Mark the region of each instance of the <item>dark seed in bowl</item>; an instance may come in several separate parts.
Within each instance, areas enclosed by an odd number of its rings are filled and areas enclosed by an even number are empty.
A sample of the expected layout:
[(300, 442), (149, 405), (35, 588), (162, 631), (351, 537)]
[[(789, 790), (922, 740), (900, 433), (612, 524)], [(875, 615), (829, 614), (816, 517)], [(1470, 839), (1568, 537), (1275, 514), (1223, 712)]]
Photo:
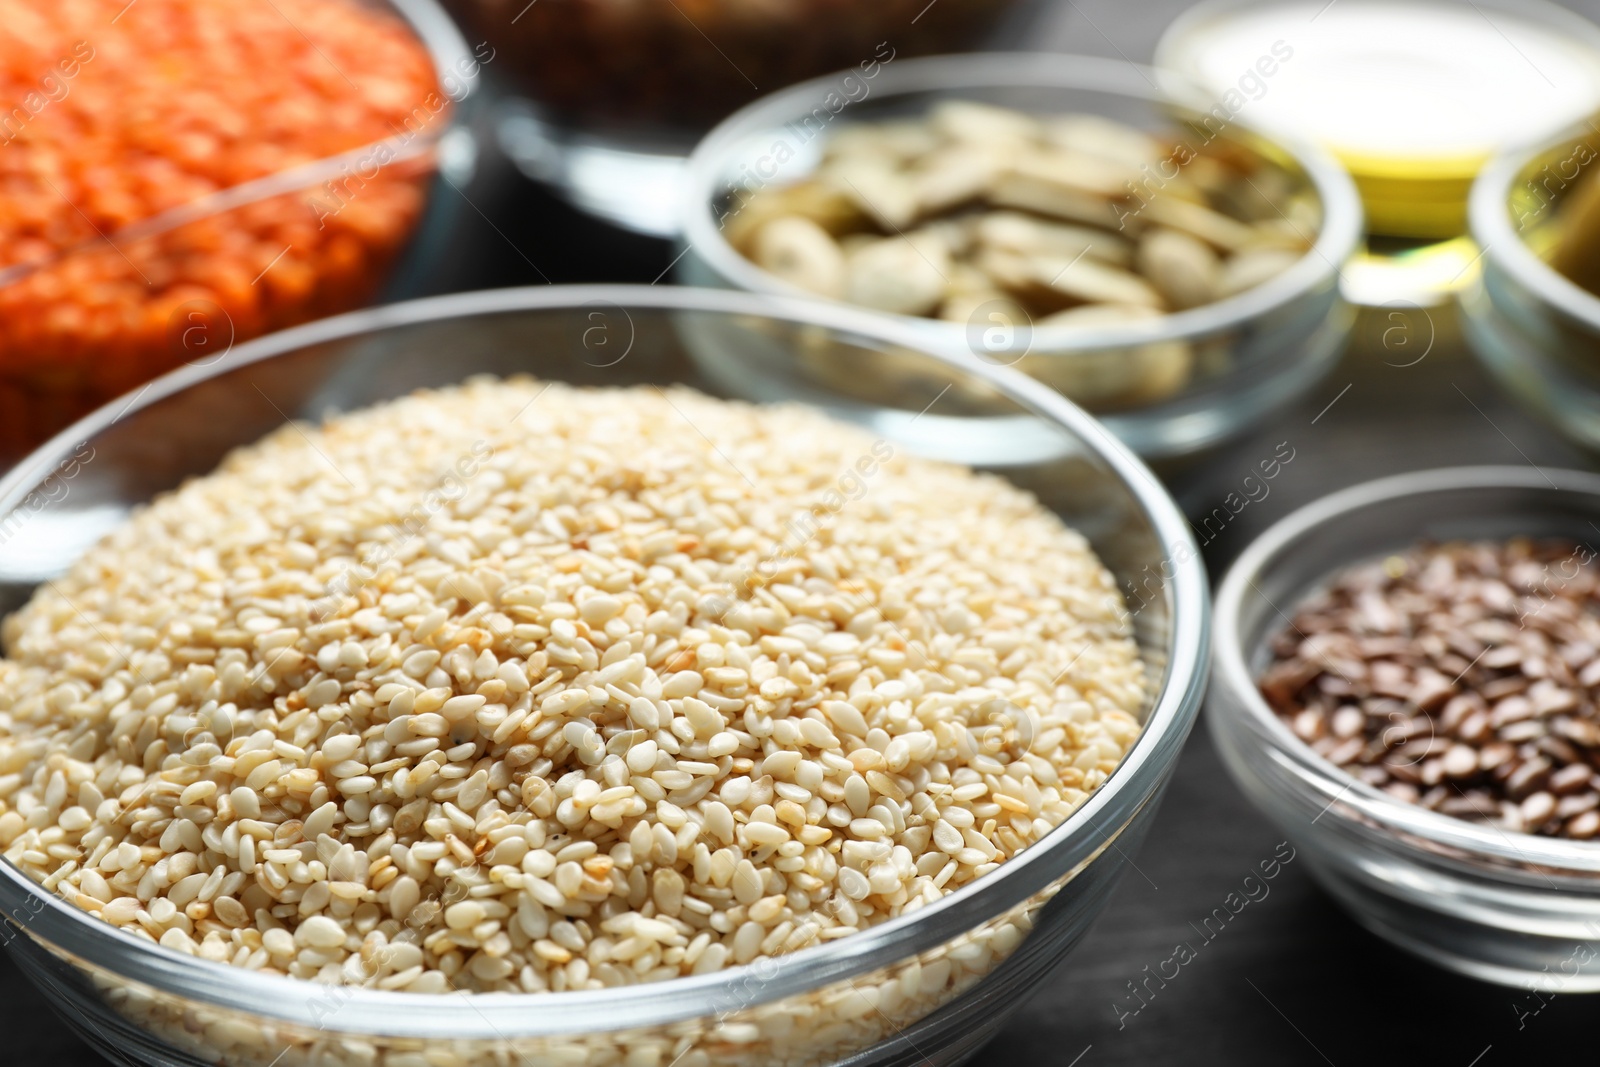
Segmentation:
[(1516, 538), (1508, 541), (1431, 543), (1342, 571), (1297, 609), (1290, 625), (1271, 640), (1272, 661), (1257, 682), (1263, 696), (1303, 742), (1354, 777), (1395, 797), (1451, 816), (1517, 831), (1584, 839), (1600, 835), (1600, 584), (1592, 547), (1571, 541)]

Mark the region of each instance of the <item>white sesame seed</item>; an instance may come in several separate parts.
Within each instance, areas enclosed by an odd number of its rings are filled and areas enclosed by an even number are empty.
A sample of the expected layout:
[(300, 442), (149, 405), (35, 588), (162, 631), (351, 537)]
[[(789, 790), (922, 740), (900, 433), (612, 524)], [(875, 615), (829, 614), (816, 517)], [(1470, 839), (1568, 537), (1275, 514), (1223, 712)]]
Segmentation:
[[(795, 546), (785, 525), (876, 443), (800, 408), (748, 409), (685, 392), (586, 392), (554, 385), (521, 425), (512, 421), (543, 386), (481, 382), (338, 418), (325, 429), (279, 433), (150, 506), (10, 621), (10, 660), (0, 661), (0, 698), (11, 717), (0, 751), (0, 840), (13, 863), (111, 921), (183, 952), (295, 977), (423, 992), (571, 990), (704, 973), (843, 936), (957, 890), (1049, 832), (1110, 772), (1137, 735), (1144, 675), (1111, 579), (1080, 538), (1018, 489), (955, 467), (881, 454), (867, 494), (836, 514), (850, 533)], [(932, 997), (965, 975), (946, 955), (882, 998)], [(1002, 698), (1029, 716), (1032, 751), (1006, 740), (986, 709)], [(465, 492), (437, 500), (441, 456), (471, 458)], [(148, 721), (169, 746), (153, 771), (134, 742)], [(352, 560), (381, 560), (367, 585), (339, 586)], [(111, 634), (103, 678), (77, 660)], [(689, 417), (751, 480), (682, 426)], [(360, 488), (331, 474), (307, 438)], [(1074, 661), (1072, 688), (1054, 678)]]
[(328, 949), (342, 945), (346, 938), (345, 930), (336, 920), (323, 915), (313, 915), (303, 920), (295, 930), (295, 942), (314, 948)]

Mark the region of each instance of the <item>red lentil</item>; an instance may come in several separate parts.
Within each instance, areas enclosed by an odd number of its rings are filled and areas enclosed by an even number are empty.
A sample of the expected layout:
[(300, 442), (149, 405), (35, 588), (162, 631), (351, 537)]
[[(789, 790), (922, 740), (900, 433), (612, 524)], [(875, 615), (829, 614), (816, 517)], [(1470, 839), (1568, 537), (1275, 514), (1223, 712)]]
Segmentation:
[[(317, 0), (67, 0), (44, 7), (26, 0), (0, 0), (0, 451), (17, 451), (87, 409), (187, 360), (212, 355), (227, 343), (358, 305), (368, 298), (423, 207), (422, 168), (411, 162), (378, 169), (372, 179), (291, 192), (164, 229), (150, 220), (216, 192), (388, 138), (430, 135), (445, 116), (429, 54), (402, 23), (360, 4)], [(172, 326), (191, 320), (206, 332), (187, 336)]]

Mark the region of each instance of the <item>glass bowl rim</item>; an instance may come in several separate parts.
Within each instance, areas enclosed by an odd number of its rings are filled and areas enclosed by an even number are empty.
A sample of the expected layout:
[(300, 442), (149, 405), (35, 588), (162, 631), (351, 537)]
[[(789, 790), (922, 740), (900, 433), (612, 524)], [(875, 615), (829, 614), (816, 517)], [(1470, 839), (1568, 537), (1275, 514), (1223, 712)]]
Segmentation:
[[(1304, 171), (1322, 202), (1324, 221), (1311, 248), (1288, 268), (1269, 281), (1226, 299), (1145, 322), (1096, 327), (1068, 326), (1032, 327), (1029, 356), (1063, 356), (1109, 348), (1204, 338), (1226, 332), (1292, 302), (1334, 278), (1362, 242), (1362, 205), (1353, 180), (1331, 154), (1311, 143), (1267, 134), (1235, 116), (1228, 124), (1281, 150)], [(874, 78), (873, 95), (912, 96), (976, 87), (1067, 89), (1136, 98), (1153, 104), (1192, 108), (1204, 95), (1173, 75), (1128, 61), (1073, 54), (1013, 52), (941, 55), (899, 60), (883, 66)], [(801, 291), (755, 265), (727, 242), (713, 212), (724, 162), (756, 133), (780, 125), (832, 90), (854, 69), (813, 79), (762, 97), (733, 113), (707, 133), (689, 156), (680, 211), (683, 252), (693, 250), (721, 276), (745, 291), (783, 295), (805, 295)], [(872, 310), (874, 315), (917, 327), (924, 347), (968, 351), (965, 325)]]
[[(1013, 402), (1072, 434), (1125, 485), (1172, 562), (1167, 678), (1133, 747), (1108, 781), (1040, 842), (985, 876), (932, 904), (838, 940), (775, 958), (766, 967), (746, 965), (704, 975), (602, 990), (544, 993), (423, 994), (340, 986), (338, 1032), (471, 1039), (555, 1036), (662, 1025), (713, 1013), (717, 1004), (752, 1007), (872, 972), (948, 942), (1024, 901), (1105, 848), (1096, 822), (1129, 817), (1147, 801), (1174, 761), (1198, 710), (1209, 668), (1209, 593), (1203, 566), (1185, 518), (1148, 468), (1086, 412), (1026, 375), (977, 360), (926, 353), (953, 371), (973, 374)], [(357, 311), (275, 333), (237, 346), (213, 365), (182, 367), (97, 410), (48, 441), (0, 480), (0, 515), (8, 513), (76, 446), (133, 412), (231, 370), (315, 345), (398, 327), (520, 311), (575, 310), (598, 303), (668, 312), (705, 312), (781, 319), (916, 348), (916, 337), (877, 316), (835, 303), (720, 290), (632, 285), (569, 285), (498, 289), (433, 297)], [(310, 999), (324, 986), (187, 956), (122, 932), (76, 908), (5, 861), (0, 863), (0, 906), (11, 908), (36, 900), (41, 908), (24, 926), (58, 948), (120, 978), (217, 1008), (318, 1029)]]
[(1486, 465), (1439, 468), (1409, 472), (1364, 482), (1319, 498), (1277, 521), (1251, 543), (1229, 569), (1217, 591), (1213, 611), (1213, 685), (1230, 699), (1211, 702), (1211, 714), (1242, 715), (1264, 740), (1262, 750), (1252, 755), (1272, 760), (1292, 773), (1295, 792), (1314, 792), (1328, 804), (1325, 810), (1352, 824), (1356, 821), (1333, 810), (1336, 803), (1345, 804), (1376, 825), (1362, 825), (1363, 832), (1384, 831), (1397, 847), (1422, 853), (1409, 837), (1512, 865), (1539, 865), (1579, 872), (1600, 872), (1600, 841), (1584, 841), (1535, 835), (1482, 826), (1395, 799), (1319, 756), (1270, 708), (1256, 686), (1241, 639), (1240, 617), (1248, 590), (1258, 589), (1256, 578), (1312, 532), (1351, 513), (1433, 492), (1504, 488), (1570, 492), (1592, 498), (1600, 507), (1600, 474), (1566, 469)]
[(1540, 300), (1595, 333), (1600, 333), (1600, 298), (1567, 278), (1534, 252), (1512, 226), (1509, 199), (1513, 185), (1530, 163), (1566, 142), (1574, 140), (1581, 131), (1595, 132), (1597, 125), (1593, 120), (1569, 125), (1555, 136), (1544, 138), (1534, 144), (1522, 143), (1496, 154), (1480, 172), (1469, 193), (1469, 231), (1481, 250), (1484, 259), (1492, 262)]
[[(400, 133), (228, 186), (52, 252), (47, 258), (0, 267), (0, 289), (23, 282), (34, 274), (97, 248), (109, 247), (120, 252), (120, 244), (163, 235), (184, 226), (275, 197), (312, 188), (337, 177), (383, 150), (391, 154), (390, 160), (378, 164), (380, 170), (427, 156), (459, 122), (461, 106), (478, 90), (479, 72), (474, 66), (468, 74), (462, 65), (472, 63), (473, 52), (438, 0), (340, 0), (355, 9), (375, 10), (406, 25), (429, 55), (439, 88), (429, 94), (441, 97), (446, 118), (429, 130)], [(442, 89), (447, 76), (463, 86), (456, 96)]]

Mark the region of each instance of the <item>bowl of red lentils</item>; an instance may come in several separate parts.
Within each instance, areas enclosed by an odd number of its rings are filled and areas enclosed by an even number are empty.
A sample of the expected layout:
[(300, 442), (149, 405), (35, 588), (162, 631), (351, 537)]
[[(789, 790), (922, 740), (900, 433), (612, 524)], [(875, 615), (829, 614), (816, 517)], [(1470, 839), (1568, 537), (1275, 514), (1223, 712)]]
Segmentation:
[(443, 139), (476, 78), (479, 63), (433, 0), (292, 0), (243, 6), (221, 0), (77, 0), (44, 7), (21, 0), (0, 1), (0, 455), (12, 459), (85, 413), (177, 366), (214, 361), (237, 341), (364, 305), (380, 293), (425, 214)]
[(1207, 717), (1225, 763), (1247, 796), (1289, 833), (1323, 887), (1359, 921), (1382, 937), (1444, 967), (1501, 984), (1570, 992), (1600, 989), (1592, 944), (1600, 935), (1600, 541), (1600, 475), (1530, 467), (1455, 468), (1404, 474), (1345, 489), (1283, 518), (1243, 552), (1220, 587), (1214, 615), (1214, 682)]

